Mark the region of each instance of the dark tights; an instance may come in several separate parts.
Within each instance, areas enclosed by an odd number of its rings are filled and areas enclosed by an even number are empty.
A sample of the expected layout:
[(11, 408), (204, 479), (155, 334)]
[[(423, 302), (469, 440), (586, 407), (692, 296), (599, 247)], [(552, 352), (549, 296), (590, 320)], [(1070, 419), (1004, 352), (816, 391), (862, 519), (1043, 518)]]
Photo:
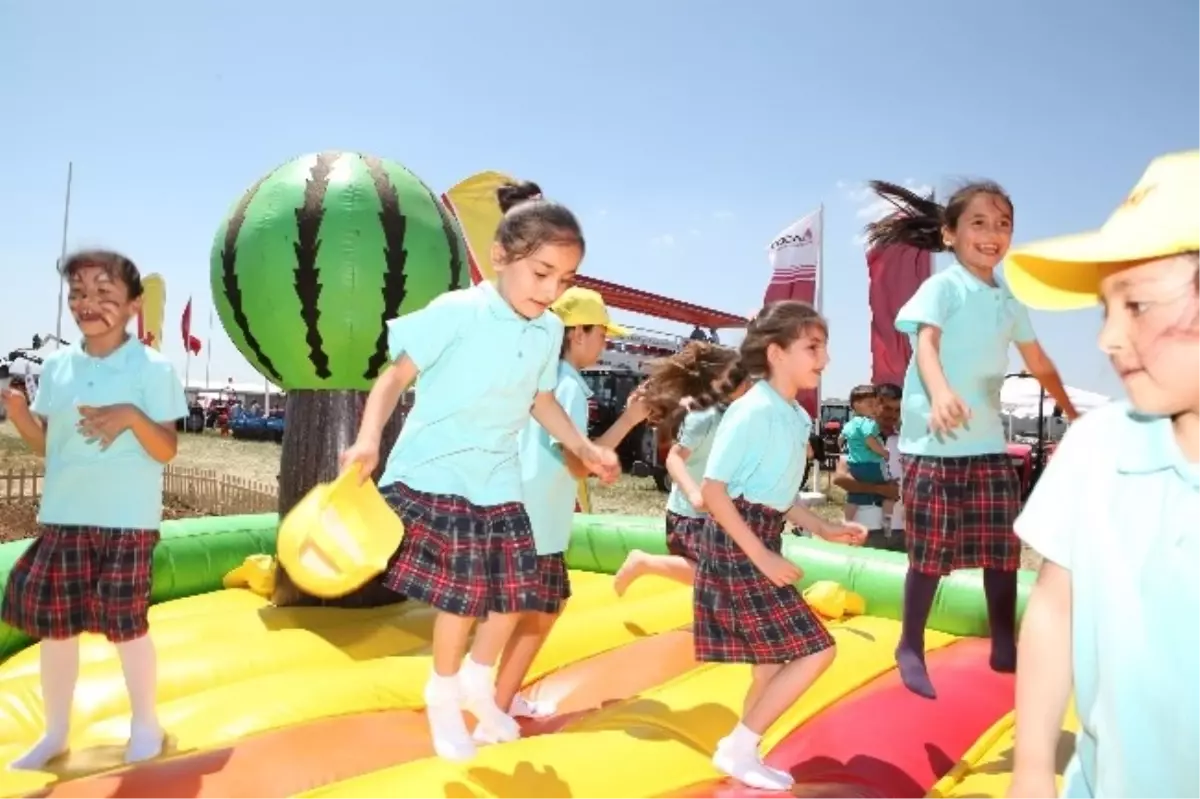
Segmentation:
[[(901, 639), (896, 652), (896, 659), (903, 682), (913, 693), (932, 699), (937, 698), (925, 665), (925, 631), (940, 581), (940, 576), (921, 573), (909, 568), (905, 582)], [(990, 665), (995, 671), (1012, 674), (1016, 667), (1016, 628), (1017, 572), (985, 569), (983, 578), (992, 642)]]

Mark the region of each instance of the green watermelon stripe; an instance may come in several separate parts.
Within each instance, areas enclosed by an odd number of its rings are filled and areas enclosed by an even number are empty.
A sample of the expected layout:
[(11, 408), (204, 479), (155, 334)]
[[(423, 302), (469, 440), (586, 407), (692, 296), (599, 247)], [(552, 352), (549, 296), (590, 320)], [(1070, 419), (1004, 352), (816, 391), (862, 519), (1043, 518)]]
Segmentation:
[(457, 232), (457, 224), (450, 211), (440, 199), (429, 187), (425, 186), (426, 191), (432, 204), (437, 210), (441, 218), (443, 235), (445, 236), (450, 259), (449, 269), (450, 277), (447, 291), (453, 291), (459, 289), (463, 273), (463, 253), (460, 247), (460, 237)]
[(237, 274), (237, 245), (238, 237), (246, 218), (247, 209), (261, 186), (270, 176), (269, 174), (261, 178), (246, 191), (235, 208), (226, 228), (223, 246), (220, 256), (222, 281), (224, 292), (230, 306), (234, 321), (258, 362), (278, 384), (283, 378), (269, 357), (264, 352), (260, 343), (251, 330)]
[(406, 269), (408, 257), (405, 241), (408, 228), (408, 220), (401, 207), (398, 192), (379, 157), (360, 155), (367, 168), (381, 205), (379, 217), (386, 244), (383, 255), (385, 264), (382, 290), (384, 299), (378, 338), (363, 375), (367, 379), (375, 379), (389, 360), (387, 323), (398, 315), (402, 303), (407, 293), (407, 276)]
[(296, 209), (297, 239), (294, 245), (296, 264), (294, 271), (296, 292), (301, 306), (301, 316), (305, 326), (305, 340), (309, 347), (309, 359), (318, 377), (325, 380), (331, 376), (329, 360), (318, 324), (320, 315), (319, 304), (322, 287), (317, 267), (320, 245), (320, 230), (324, 215), (324, 198), (329, 185), (329, 176), (340, 154), (331, 150), (319, 154), (309, 172), (301, 207)]

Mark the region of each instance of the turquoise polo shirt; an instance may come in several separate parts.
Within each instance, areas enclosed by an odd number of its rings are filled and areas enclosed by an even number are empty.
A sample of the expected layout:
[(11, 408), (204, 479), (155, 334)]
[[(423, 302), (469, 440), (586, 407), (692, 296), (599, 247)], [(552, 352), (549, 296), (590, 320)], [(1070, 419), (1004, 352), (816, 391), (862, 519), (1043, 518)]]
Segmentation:
[[(1008, 369), (1010, 345), (1014, 342), (1032, 342), (1036, 337), (1026, 309), (1003, 284), (992, 286), (980, 280), (958, 263), (928, 278), (897, 314), (895, 328), (909, 335), (914, 352), (904, 378), (900, 448), (903, 454), (945, 457), (959, 457), (1006, 452), (1006, 440), (1001, 417), (1000, 392)], [(971, 419), (964, 425), (947, 434), (932, 435), (929, 430), (930, 399), (918, 370), (916, 358), (917, 334), (922, 325), (941, 329), (940, 362), (949, 385), (971, 409)]]
[(388, 322), (389, 351), (393, 360), (407, 354), (419, 370), (413, 404), (387, 462), (380, 485), (401, 482), (417, 491), (461, 497), (476, 505), (488, 506), (521, 501), (523, 495), (517, 438), (529, 420), (536, 393), (556, 390), (559, 356), (564, 330), (561, 320), (549, 311), (530, 321), (516, 312), (489, 281), (474, 286), (440, 295), (424, 308)]
[(1186, 461), (1178, 448), (1169, 418), (1140, 416), (1125, 403), (1113, 403), (1087, 414), (1069, 428), (1018, 520), (1015, 531), (1030, 546), (1072, 574), (1072, 666), (1077, 713), (1081, 724), (1074, 755), (1064, 775), (1064, 796), (1200, 797), (1200, 717), (1200, 529), (1200, 467)]
[(846, 423), (841, 435), (846, 440), (847, 448), (847, 459), (849, 463), (884, 463), (884, 457), (873, 451), (867, 444), (868, 438), (877, 438), (882, 447), (883, 440), (880, 428), (877, 422), (869, 417), (855, 416)]
[[(677, 436), (677, 444), (689, 450), (690, 455), (685, 461), (685, 469), (697, 486), (701, 484), (716, 432), (724, 412), (723, 407), (714, 407), (708, 409), (690, 412), (685, 416)], [(674, 483), (668, 496), (667, 510), (678, 515), (697, 518), (707, 515), (694, 507), (679, 484)]]
[(725, 483), (730, 498), (743, 497), (746, 501), (763, 505), (785, 512), (795, 504), (806, 464), (808, 439), (812, 428), (811, 416), (794, 399), (781, 397), (766, 380), (759, 380), (746, 393), (731, 404), (719, 424), (704, 473), (704, 479)]
[(185, 392), (170, 360), (132, 337), (106, 357), (92, 357), (78, 344), (54, 352), (46, 358), (31, 411), (46, 420), (45, 480), (38, 518), (39, 524), (98, 527), (114, 529), (159, 529), (162, 518), (162, 490), (164, 465), (150, 457), (131, 431), (122, 432), (106, 450), (89, 441), (78, 431), (79, 406), (133, 405), (153, 421), (167, 424), (188, 416)]
[[(567, 467), (560, 442), (531, 417), (520, 435), (520, 457), (523, 499), (531, 523), (538, 556), (564, 553), (569, 545), (577, 494), (577, 483)], [(555, 397), (579, 430), (586, 435), (589, 413), (588, 402), (591, 392), (577, 370), (563, 359), (558, 365)]]

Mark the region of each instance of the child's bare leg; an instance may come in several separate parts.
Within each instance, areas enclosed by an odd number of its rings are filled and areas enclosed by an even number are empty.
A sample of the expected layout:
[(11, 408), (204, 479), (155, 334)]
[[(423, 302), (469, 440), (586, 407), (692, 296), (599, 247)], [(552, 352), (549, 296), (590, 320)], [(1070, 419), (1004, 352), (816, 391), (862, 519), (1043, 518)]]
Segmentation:
[(847, 502), (843, 507), (843, 514), (846, 521), (854, 521), (857, 514), (858, 506)]
[(500, 666), (496, 682), (496, 704), (501, 708), (511, 710), (532, 664), (560, 615), (555, 613), (529, 612), (522, 615), (516, 630), (508, 642), (500, 661)]
[(43, 736), (28, 750), (11, 763), (11, 769), (40, 770), (51, 760), (67, 750), (73, 697), (79, 670), (79, 637), (57, 640), (45, 639), (40, 644), (40, 679), (42, 691), (46, 726)]
[(632, 550), (614, 577), (614, 589), (618, 596), (622, 596), (636, 579), (646, 575), (653, 574), (687, 585), (693, 585), (695, 577), (695, 564), (682, 556), (674, 555), (652, 555), (639, 550)]
[(475, 755), (475, 746), (467, 730), (462, 713), (464, 700), (459, 684), (459, 673), (470, 632), (475, 620), (471, 617), (458, 616), (445, 612), (439, 612), (434, 621), (432, 650), (433, 672), (424, 692), (434, 748), (438, 755), (449, 760), (467, 760)]
[(837, 648), (831, 647), (822, 651), (793, 661), (780, 668), (766, 684), (754, 706), (746, 713), (743, 722), (746, 727), (760, 735), (772, 724), (779, 719), (834, 661)]
[(474, 739), (481, 742), (502, 742), (516, 740), (520, 734), (519, 726), (496, 702), (493, 668), (513, 635), (522, 614), (491, 612), (478, 629), (470, 654), (463, 663), (461, 681), (465, 706), (479, 720)]

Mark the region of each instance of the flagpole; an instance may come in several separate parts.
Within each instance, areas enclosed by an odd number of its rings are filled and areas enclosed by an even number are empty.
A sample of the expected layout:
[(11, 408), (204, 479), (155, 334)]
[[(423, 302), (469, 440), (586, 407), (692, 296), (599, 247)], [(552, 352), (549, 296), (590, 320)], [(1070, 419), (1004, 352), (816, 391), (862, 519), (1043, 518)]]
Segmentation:
[[(73, 173), (73, 162), (69, 161), (66, 188), (60, 257), (59, 262), (59, 269), (63, 269), (67, 252), (69, 221), (69, 214)], [(55, 334), (56, 343), (61, 344), (62, 326), (65, 286), (65, 279), (60, 279)]]
[(210, 375), (211, 359), (213, 344), (213, 307), (210, 306), (208, 341), (208, 347), (205, 368), (205, 387), (206, 391), (210, 389)]
[[(823, 313), (823, 277), (824, 255), (824, 207), (823, 202), (819, 205), (817, 230), (818, 234), (818, 255), (815, 279), (814, 296), (817, 313)], [(814, 425), (820, 436), (821, 426), (821, 402), (822, 394), (820, 377), (816, 391), (816, 417)], [(813, 490), (820, 493), (821, 464), (818, 458), (814, 464), (813, 477)]]

